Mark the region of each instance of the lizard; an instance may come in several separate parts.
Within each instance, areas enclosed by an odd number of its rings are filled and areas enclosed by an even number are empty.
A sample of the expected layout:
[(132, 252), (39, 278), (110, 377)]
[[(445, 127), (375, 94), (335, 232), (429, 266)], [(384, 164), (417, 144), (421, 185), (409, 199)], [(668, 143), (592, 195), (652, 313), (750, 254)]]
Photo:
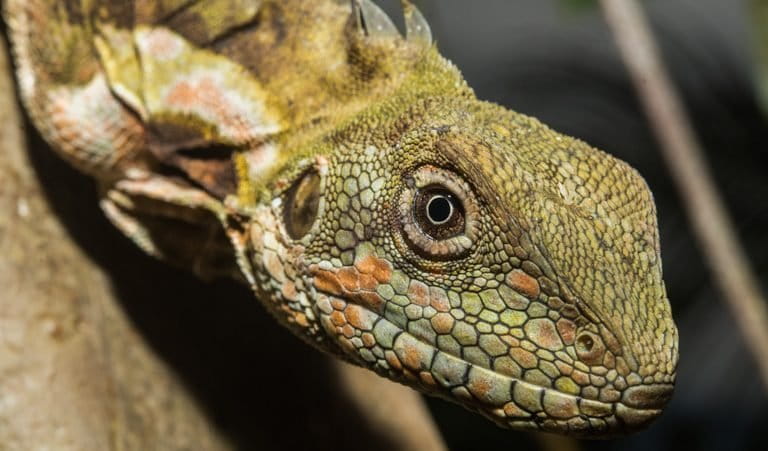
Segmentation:
[(657, 219), (652, 194), (640, 174), (624, 162), (577, 139), (560, 134), (535, 119), (477, 98), (456, 67), (440, 54), (424, 15), (408, 0), (402, 0), (404, 32), (371, 0), (131, 0), (5, 0), (3, 9), (23, 105), (42, 137), (65, 159), (98, 182), (101, 206), (109, 220), (148, 254), (186, 267), (203, 277), (231, 276), (251, 286), (255, 296), (275, 319), (311, 346), (422, 392), (452, 401), (506, 428), (595, 438), (619, 435), (642, 429), (660, 415), (673, 392), (679, 340), (663, 282)]

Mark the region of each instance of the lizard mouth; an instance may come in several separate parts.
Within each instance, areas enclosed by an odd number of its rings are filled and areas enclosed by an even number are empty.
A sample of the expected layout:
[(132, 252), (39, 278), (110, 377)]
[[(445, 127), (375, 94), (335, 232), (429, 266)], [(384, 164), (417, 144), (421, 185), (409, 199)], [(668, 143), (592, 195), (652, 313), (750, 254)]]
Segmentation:
[(565, 393), (502, 374), (472, 363), (444, 351), (401, 328), (383, 316), (355, 303), (348, 302), (335, 296), (318, 293), (317, 312), (325, 332), (334, 339), (346, 356), (357, 364), (375, 371), (380, 375), (409, 386), (427, 394), (444, 398), (483, 415), (502, 427), (523, 430), (551, 432), (589, 438), (605, 438), (624, 434), (643, 428), (660, 415), (663, 406), (671, 393), (672, 385), (637, 386), (627, 389), (621, 401), (603, 402)]

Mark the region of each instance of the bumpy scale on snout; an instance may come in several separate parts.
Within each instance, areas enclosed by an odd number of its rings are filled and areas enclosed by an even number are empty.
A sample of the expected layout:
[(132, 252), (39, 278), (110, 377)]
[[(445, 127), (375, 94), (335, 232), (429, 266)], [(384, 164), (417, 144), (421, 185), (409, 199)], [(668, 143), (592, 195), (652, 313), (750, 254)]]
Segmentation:
[[(300, 331), (312, 330), (324, 347), (387, 377), (478, 411), (503, 426), (592, 436), (617, 434), (643, 427), (658, 415), (672, 392), (677, 355), (677, 335), (662, 282), (654, 204), (644, 181), (627, 165), (572, 138), (558, 134), (532, 119), (474, 99), (430, 99), (408, 110), (407, 116), (427, 118), (416, 123), (394, 119), (373, 133), (361, 134), (356, 124), (322, 144), (267, 214), (286, 235), (281, 237), (256, 228), (257, 264), (265, 266), (264, 288), (282, 293), (278, 304)], [(302, 255), (297, 262), (279, 255)]]

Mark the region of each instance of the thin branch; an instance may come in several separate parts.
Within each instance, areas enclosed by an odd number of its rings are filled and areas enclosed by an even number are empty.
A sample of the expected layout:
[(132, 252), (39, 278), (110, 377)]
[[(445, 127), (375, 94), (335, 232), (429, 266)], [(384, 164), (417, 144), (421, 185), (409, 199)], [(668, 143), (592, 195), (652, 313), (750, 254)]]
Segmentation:
[(446, 451), (447, 447), (423, 399), (416, 391), (383, 378), (370, 371), (336, 360), (336, 369), (346, 393), (359, 409), (376, 428), (387, 433), (393, 449), (421, 451)]
[(604, 13), (661, 147), (663, 153), (685, 202), (688, 215), (714, 277), (730, 307), (759, 368), (764, 385), (768, 391), (768, 312), (756, 278), (738, 241), (733, 227), (704, 160), (703, 153), (661, 59), (645, 15), (636, 0), (600, 0)]
[(755, 80), (761, 105), (766, 113), (768, 113), (768, 0), (752, 0), (749, 12), (751, 17), (753, 40), (753, 48), (755, 67)]

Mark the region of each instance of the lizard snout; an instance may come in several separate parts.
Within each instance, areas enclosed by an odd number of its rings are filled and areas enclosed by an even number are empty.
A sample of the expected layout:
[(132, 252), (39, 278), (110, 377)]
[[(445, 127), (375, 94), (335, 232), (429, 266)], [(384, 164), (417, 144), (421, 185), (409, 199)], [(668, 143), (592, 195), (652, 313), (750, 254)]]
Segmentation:
[(665, 384), (656, 384), (652, 385), (643, 385), (628, 388), (623, 394), (621, 402), (616, 404), (615, 412), (617, 417), (623, 425), (625, 432), (642, 429), (659, 416), (662, 412), (663, 408), (671, 398), (673, 390), (673, 385)]
[(627, 388), (622, 398), (622, 403), (630, 407), (642, 409), (660, 409), (664, 407), (671, 398), (673, 391), (673, 385), (661, 384), (656, 385), (644, 385)]

